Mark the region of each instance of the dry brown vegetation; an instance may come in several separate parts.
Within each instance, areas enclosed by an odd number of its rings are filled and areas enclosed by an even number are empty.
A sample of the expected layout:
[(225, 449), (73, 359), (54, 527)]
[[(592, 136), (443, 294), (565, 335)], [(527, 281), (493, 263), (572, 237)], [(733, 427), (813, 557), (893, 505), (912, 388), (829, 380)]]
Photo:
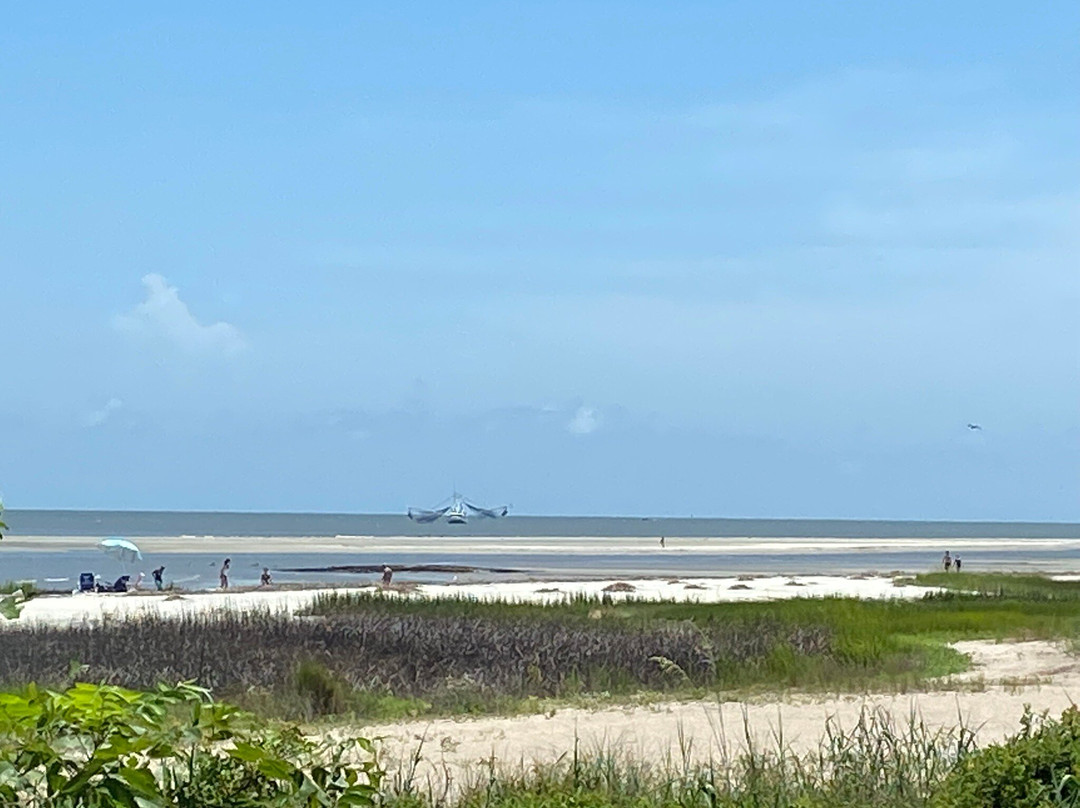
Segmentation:
[[(107, 622), (104, 626), (32, 627), (0, 635), (0, 681), (9, 684), (63, 682), (73, 661), (82, 666), (81, 678), (147, 689), (162, 681), (192, 680), (226, 695), (252, 689), (273, 690), (293, 681), (302, 665), (316, 663), (346, 689), (390, 694), (448, 705), (492, 697), (558, 696), (588, 692), (703, 686), (714, 681), (718, 657), (728, 664), (763, 657), (780, 645), (800, 654), (823, 653), (829, 646), (828, 631), (760, 620), (698, 626), (690, 620), (659, 620), (633, 623), (577, 616), (556, 620), (527, 614), (489, 617), (380, 608), (376, 604), (348, 613), (296, 618), (265, 613), (227, 613), (182, 619), (142, 618)], [(349, 700), (329, 699), (328, 708), (340, 707)]]

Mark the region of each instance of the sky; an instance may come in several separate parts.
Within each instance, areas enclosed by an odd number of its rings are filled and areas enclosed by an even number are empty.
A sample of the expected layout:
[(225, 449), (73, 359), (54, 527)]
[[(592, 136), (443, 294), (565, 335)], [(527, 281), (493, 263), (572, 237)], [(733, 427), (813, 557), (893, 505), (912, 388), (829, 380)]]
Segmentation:
[(10, 4), (0, 14), (0, 485), (7, 507), (388, 512), (437, 503), (453, 490), (524, 513), (1080, 521), (1080, 4), (1073, 2), (592, 2), (145, 4)]

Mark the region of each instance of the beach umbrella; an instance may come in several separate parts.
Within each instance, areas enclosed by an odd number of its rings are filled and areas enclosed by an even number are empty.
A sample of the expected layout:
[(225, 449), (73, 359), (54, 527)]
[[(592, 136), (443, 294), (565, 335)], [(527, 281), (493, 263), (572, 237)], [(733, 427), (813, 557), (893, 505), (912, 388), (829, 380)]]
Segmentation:
[(98, 545), (100, 549), (108, 555), (124, 563), (132, 563), (137, 560), (142, 561), (142, 555), (139, 547), (129, 540), (117, 537), (112, 537), (102, 540)]

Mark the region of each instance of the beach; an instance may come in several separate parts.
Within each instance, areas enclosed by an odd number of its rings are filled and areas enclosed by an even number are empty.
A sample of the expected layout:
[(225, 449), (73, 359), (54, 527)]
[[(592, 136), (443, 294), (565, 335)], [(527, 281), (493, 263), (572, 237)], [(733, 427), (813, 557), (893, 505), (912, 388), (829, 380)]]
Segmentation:
[[(1067, 581), (1080, 574), (1080, 539), (1067, 536), (964, 537), (742, 536), (636, 536), (338, 535), (326, 536), (134, 535), (144, 559), (124, 566), (97, 550), (98, 537), (77, 535), (9, 536), (0, 546), (7, 579), (30, 579), (43, 593), (25, 603), (20, 619), (0, 624), (0, 629), (101, 625), (144, 616), (183, 618), (240, 612), (297, 616), (326, 594), (377, 593), (399, 599), (552, 604), (584, 598), (610, 604), (632, 602), (706, 604), (757, 603), (805, 598), (853, 598), (869, 601), (917, 600), (940, 589), (914, 583), (914, 574), (939, 569), (944, 549), (965, 559), (965, 569), (1043, 572)], [(333, 734), (355, 732), (377, 739), (383, 762), (392, 770), (414, 766), (417, 777), (465, 782), (482, 758), (510, 770), (557, 760), (570, 749), (618, 754), (641, 760), (720, 760), (752, 744), (769, 749), (780, 741), (793, 752), (812, 751), (830, 729), (852, 727), (867, 709), (900, 726), (914, 717), (932, 730), (968, 727), (986, 744), (1016, 731), (1025, 707), (1057, 714), (1080, 695), (1080, 665), (1062, 644), (1045, 640), (1003, 643), (983, 639), (955, 642), (952, 647), (972, 660), (969, 672), (919, 684), (922, 692), (855, 692), (838, 694), (776, 691), (707, 700), (626, 699), (615, 703), (598, 693), (596, 705), (553, 704), (531, 715), (409, 719), (332, 729)], [(72, 594), (80, 571), (93, 571), (109, 582), (121, 573), (147, 572), (140, 589), (126, 593)], [(225, 592), (217, 588), (217, 572), (224, 557), (232, 558), (231, 587)], [(170, 592), (153, 591), (148, 571), (163, 563)], [(269, 588), (255, 585), (262, 567), (270, 567), (275, 581)], [(391, 586), (378, 584), (383, 563), (395, 569)]]
[[(531, 715), (407, 719), (315, 730), (335, 737), (358, 734), (375, 739), (382, 763), (392, 772), (410, 771), (423, 782), (446, 783), (452, 791), (475, 776), (477, 760), (488, 761), (502, 770), (519, 771), (558, 760), (575, 748), (583, 754), (610, 754), (629, 759), (684, 765), (726, 760), (749, 747), (774, 750), (779, 744), (792, 753), (812, 752), (831, 731), (850, 729), (868, 710), (901, 728), (914, 719), (932, 731), (968, 728), (982, 745), (1015, 733), (1026, 708), (1058, 714), (1080, 696), (1080, 663), (1062, 643), (1049, 641), (999, 642), (984, 639), (955, 642), (952, 647), (972, 660), (969, 671), (922, 683), (918, 692), (809, 693), (780, 691), (687, 700), (625, 698), (614, 703), (597, 693), (595, 706), (551, 703)], [(0, 624), (0, 629), (101, 625), (144, 616), (179, 618), (239, 612), (297, 615), (322, 595), (381, 591), (387, 598), (525, 603), (553, 603), (585, 597), (609, 602), (704, 603), (766, 602), (803, 598), (857, 598), (863, 600), (913, 600), (941, 590), (889, 575), (841, 575), (609, 578), (431, 584), (405, 581), (388, 586), (239, 588), (224, 592), (203, 591), (44, 595), (28, 600), (19, 619)]]

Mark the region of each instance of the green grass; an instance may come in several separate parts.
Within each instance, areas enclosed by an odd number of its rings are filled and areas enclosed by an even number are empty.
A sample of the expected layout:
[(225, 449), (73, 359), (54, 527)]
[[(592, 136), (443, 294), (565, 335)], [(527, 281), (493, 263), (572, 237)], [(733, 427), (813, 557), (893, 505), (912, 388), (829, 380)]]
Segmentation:
[(915, 583), (922, 586), (931, 586), (994, 597), (1022, 600), (1045, 600), (1049, 601), (1080, 600), (1080, 581), (1056, 581), (1042, 575), (1006, 573), (956, 573), (934, 572), (916, 576)]
[(36, 585), (31, 581), (6, 581), (0, 583), (0, 594), (11, 594), (17, 591), (21, 591), (26, 598), (32, 597), (38, 593)]

